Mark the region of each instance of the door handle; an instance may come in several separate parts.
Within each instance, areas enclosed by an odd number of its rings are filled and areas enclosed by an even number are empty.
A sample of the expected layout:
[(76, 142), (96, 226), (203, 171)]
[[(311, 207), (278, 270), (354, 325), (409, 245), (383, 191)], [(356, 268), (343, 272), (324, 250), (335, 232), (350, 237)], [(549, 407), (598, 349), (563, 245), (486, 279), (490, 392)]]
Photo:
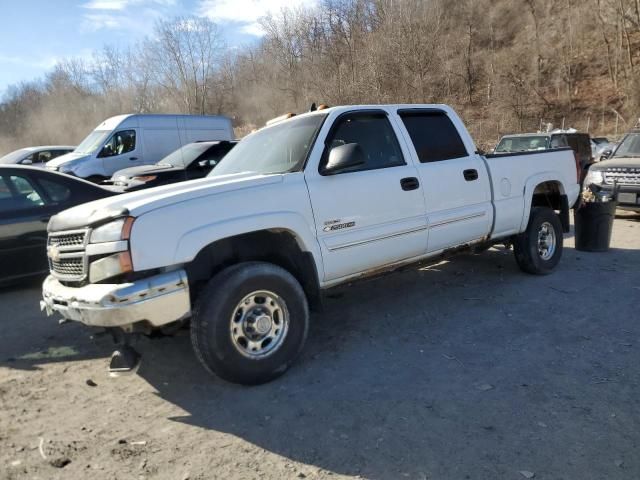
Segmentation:
[(466, 181), (474, 181), (478, 179), (478, 171), (475, 169), (466, 169), (468, 170), (464, 170), (463, 174)]
[(408, 191), (415, 190), (419, 188), (419, 182), (417, 178), (415, 177), (407, 177), (400, 180), (400, 182), (401, 186), (404, 191)]
[(44, 223), (48, 223), (50, 219), (50, 216), (43, 216), (39, 218), (40, 222)]
[(138, 160), (138, 157), (130, 157), (129, 160), (132, 161)]

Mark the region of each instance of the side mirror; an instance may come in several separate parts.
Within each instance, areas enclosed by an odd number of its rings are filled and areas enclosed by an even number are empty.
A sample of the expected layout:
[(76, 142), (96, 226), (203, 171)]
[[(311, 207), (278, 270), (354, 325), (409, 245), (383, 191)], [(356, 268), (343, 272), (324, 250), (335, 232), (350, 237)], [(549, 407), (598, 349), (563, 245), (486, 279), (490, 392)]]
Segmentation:
[(358, 143), (350, 143), (334, 147), (330, 150), (328, 160), (322, 172), (325, 175), (332, 175), (349, 168), (350, 168), (365, 164), (365, 159), (364, 152)]
[(202, 160), (198, 162), (198, 166), (201, 168), (212, 168), (216, 166), (217, 162), (218, 161), (214, 160), (210, 159), (211, 160)]
[(22, 160), (20, 163), (23, 165), (31, 165), (33, 164), (32, 160), (27, 158), (27, 159)]
[(605, 160), (611, 157), (611, 156), (613, 152), (611, 149), (606, 149), (602, 154), (600, 158), (600, 160)]

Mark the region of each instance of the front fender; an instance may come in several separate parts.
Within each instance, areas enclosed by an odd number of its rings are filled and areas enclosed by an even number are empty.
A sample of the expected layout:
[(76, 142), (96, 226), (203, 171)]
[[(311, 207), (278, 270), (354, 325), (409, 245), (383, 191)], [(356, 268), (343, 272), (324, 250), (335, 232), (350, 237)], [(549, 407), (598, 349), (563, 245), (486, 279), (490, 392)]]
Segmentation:
[(173, 260), (174, 264), (190, 262), (206, 246), (217, 241), (234, 236), (264, 230), (270, 230), (275, 231), (280, 230), (289, 231), (297, 240), (302, 251), (308, 251), (314, 254), (315, 259), (319, 253), (319, 249), (310, 225), (306, 222), (302, 216), (294, 212), (275, 212), (267, 215), (263, 214), (248, 216), (210, 223), (185, 233), (180, 239), (175, 250)]

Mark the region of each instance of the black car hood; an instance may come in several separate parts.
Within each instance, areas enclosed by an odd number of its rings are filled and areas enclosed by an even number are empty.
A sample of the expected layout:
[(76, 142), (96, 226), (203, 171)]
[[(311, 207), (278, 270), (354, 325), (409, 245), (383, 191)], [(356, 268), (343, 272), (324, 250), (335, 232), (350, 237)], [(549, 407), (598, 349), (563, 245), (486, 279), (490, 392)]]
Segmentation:
[(132, 178), (136, 176), (149, 175), (155, 173), (167, 172), (172, 171), (180, 171), (185, 169), (181, 166), (177, 166), (158, 164), (153, 164), (151, 165), (145, 165), (133, 167), (128, 168), (117, 171), (112, 177), (114, 181), (122, 177), (126, 177), (128, 179)]
[(613, 158), (601, 161), (596, 163), (591, 166), (591, 169), (596, 170), (605, 170), (609, 168), (640, 168), (640, 157), (619, 158), (613, 157)]

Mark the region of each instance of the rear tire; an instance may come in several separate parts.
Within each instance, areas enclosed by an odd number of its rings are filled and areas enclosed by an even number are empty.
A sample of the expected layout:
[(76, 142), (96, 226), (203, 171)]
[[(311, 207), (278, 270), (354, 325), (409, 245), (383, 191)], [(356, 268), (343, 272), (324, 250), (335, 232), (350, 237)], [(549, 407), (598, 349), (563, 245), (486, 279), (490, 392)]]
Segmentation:
[(212, 278), (200, 293), (191, 322), (191, 339), (196, 356), (208, 371), (227, 381), (247, 385), (261, 384), (275, 379), (286, 371), (300, 353), (306, 340), (309, 326), (309, 309), (303, 289), (295, 278), (287, 271), (273, 264), (262, 262), (246, 262), (227, 268)]
[(563, 245), (563, 230), (561, 222), (558, 216), (552, 209), (544, 207), (534, 207), (531, 212), (527, 229), (515, 237), (513, 242), (516, 261), (521, 270), (530, 274), (543, 275), (550, 274), (558, 264), (562, 255)]

